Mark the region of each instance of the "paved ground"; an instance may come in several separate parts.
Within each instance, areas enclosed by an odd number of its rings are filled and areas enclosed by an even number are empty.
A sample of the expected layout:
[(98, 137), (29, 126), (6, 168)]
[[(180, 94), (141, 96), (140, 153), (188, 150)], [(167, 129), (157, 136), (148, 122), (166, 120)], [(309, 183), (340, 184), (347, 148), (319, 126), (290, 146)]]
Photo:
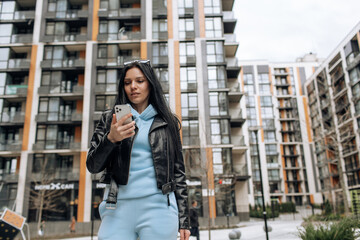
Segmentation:
[[(272, 228), (272, 232), (269, 233), (269, 240), (295, 240), (300, 239), (295, 235), (297, 232), (297, 228), (301, 226), (302, 220), (294, 220), (290, 221), (278, 220), (268, 220), (268, 226), (270, 225)], [(241, 222), (238, 228), (241, 232), (241, 240), (262, 240), (266, 239), (265, 234), (263, 230), (263, 221), (251, 221), (247, 222)], [(211, 230), (211, 240), (229, 240), (228, 235), (231, 231), (231, 229), (223, 229), (219, 230)], [(208, 231), (204, 230), (200, 232), (200, 240), (208, 240)], [(66, 239), (69, 240), (91, 240), (91, 237), (83, 237), (79, 238)], [(190, 240), (195, 240), (197, 239), (191, 236)], [(97, 240), (97, 236), (92, 239)]]

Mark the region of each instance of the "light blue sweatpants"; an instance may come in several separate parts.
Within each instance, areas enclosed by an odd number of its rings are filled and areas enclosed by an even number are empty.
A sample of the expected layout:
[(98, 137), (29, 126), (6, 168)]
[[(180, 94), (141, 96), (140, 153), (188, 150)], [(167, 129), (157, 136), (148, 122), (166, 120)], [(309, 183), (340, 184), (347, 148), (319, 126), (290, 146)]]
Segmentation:
[(167, 196), (160, 193), (140, 198), (118, 200), (116, 209), (105, 209), (105, 200), (100, 204), (99, 209), (100, 215), (102, 220), (98, 234), (98, 239), (101, 240), (135, 240), (139, 237), (142, 240), (176, 240), (178, 231), (178, 210), (174, 192), (170, 193), (170, 206), (168, 206)]

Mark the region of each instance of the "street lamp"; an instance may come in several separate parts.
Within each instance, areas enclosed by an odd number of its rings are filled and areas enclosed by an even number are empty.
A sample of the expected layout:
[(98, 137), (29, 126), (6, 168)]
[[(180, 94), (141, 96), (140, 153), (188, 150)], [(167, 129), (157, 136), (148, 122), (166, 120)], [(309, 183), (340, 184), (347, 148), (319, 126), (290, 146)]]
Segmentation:
[(262, 177), (261, 163), (260, 158), (260, 154), (258, 144), (258, 130), (262, 128), (261, 126), (256, 126), (258, 127), (250, 127), (249, 130), (255, 133), (256, 145), (257, 151), (257, 155), (259, 167), (260, 177), (260, 182), (262, 199), (263, 213), (264, 222), (265, 226), (266, 240), (269, 240), (268, 233), (267, 220), (265, 203), (264, 198), (263, 182)]

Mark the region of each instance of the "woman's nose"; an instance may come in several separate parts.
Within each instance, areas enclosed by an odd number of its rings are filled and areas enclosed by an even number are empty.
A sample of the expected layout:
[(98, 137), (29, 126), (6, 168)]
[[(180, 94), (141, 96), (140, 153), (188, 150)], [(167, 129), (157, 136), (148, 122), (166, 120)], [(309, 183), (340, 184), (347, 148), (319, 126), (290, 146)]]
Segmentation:
[(134, 81), (132, 81), (131, 86), (131, 88), (136, 88), (136, 82)]

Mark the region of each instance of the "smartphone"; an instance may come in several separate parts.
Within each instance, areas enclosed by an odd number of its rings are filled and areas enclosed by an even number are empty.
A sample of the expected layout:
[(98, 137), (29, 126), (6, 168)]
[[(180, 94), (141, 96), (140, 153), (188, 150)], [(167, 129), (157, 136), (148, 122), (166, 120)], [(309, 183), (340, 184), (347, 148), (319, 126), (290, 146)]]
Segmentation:
[[(117, 121), (118, 121), (123, 117), (128, 114), (131, 113), (131, 110), (129, 105), (123, 104), (125, 105), (115, 105), (115, 112)], [(127, 124), (131, 122), (132, 120), (132, 119), (130, 116), (129, 118), (125, 120), (124, 124)]]

